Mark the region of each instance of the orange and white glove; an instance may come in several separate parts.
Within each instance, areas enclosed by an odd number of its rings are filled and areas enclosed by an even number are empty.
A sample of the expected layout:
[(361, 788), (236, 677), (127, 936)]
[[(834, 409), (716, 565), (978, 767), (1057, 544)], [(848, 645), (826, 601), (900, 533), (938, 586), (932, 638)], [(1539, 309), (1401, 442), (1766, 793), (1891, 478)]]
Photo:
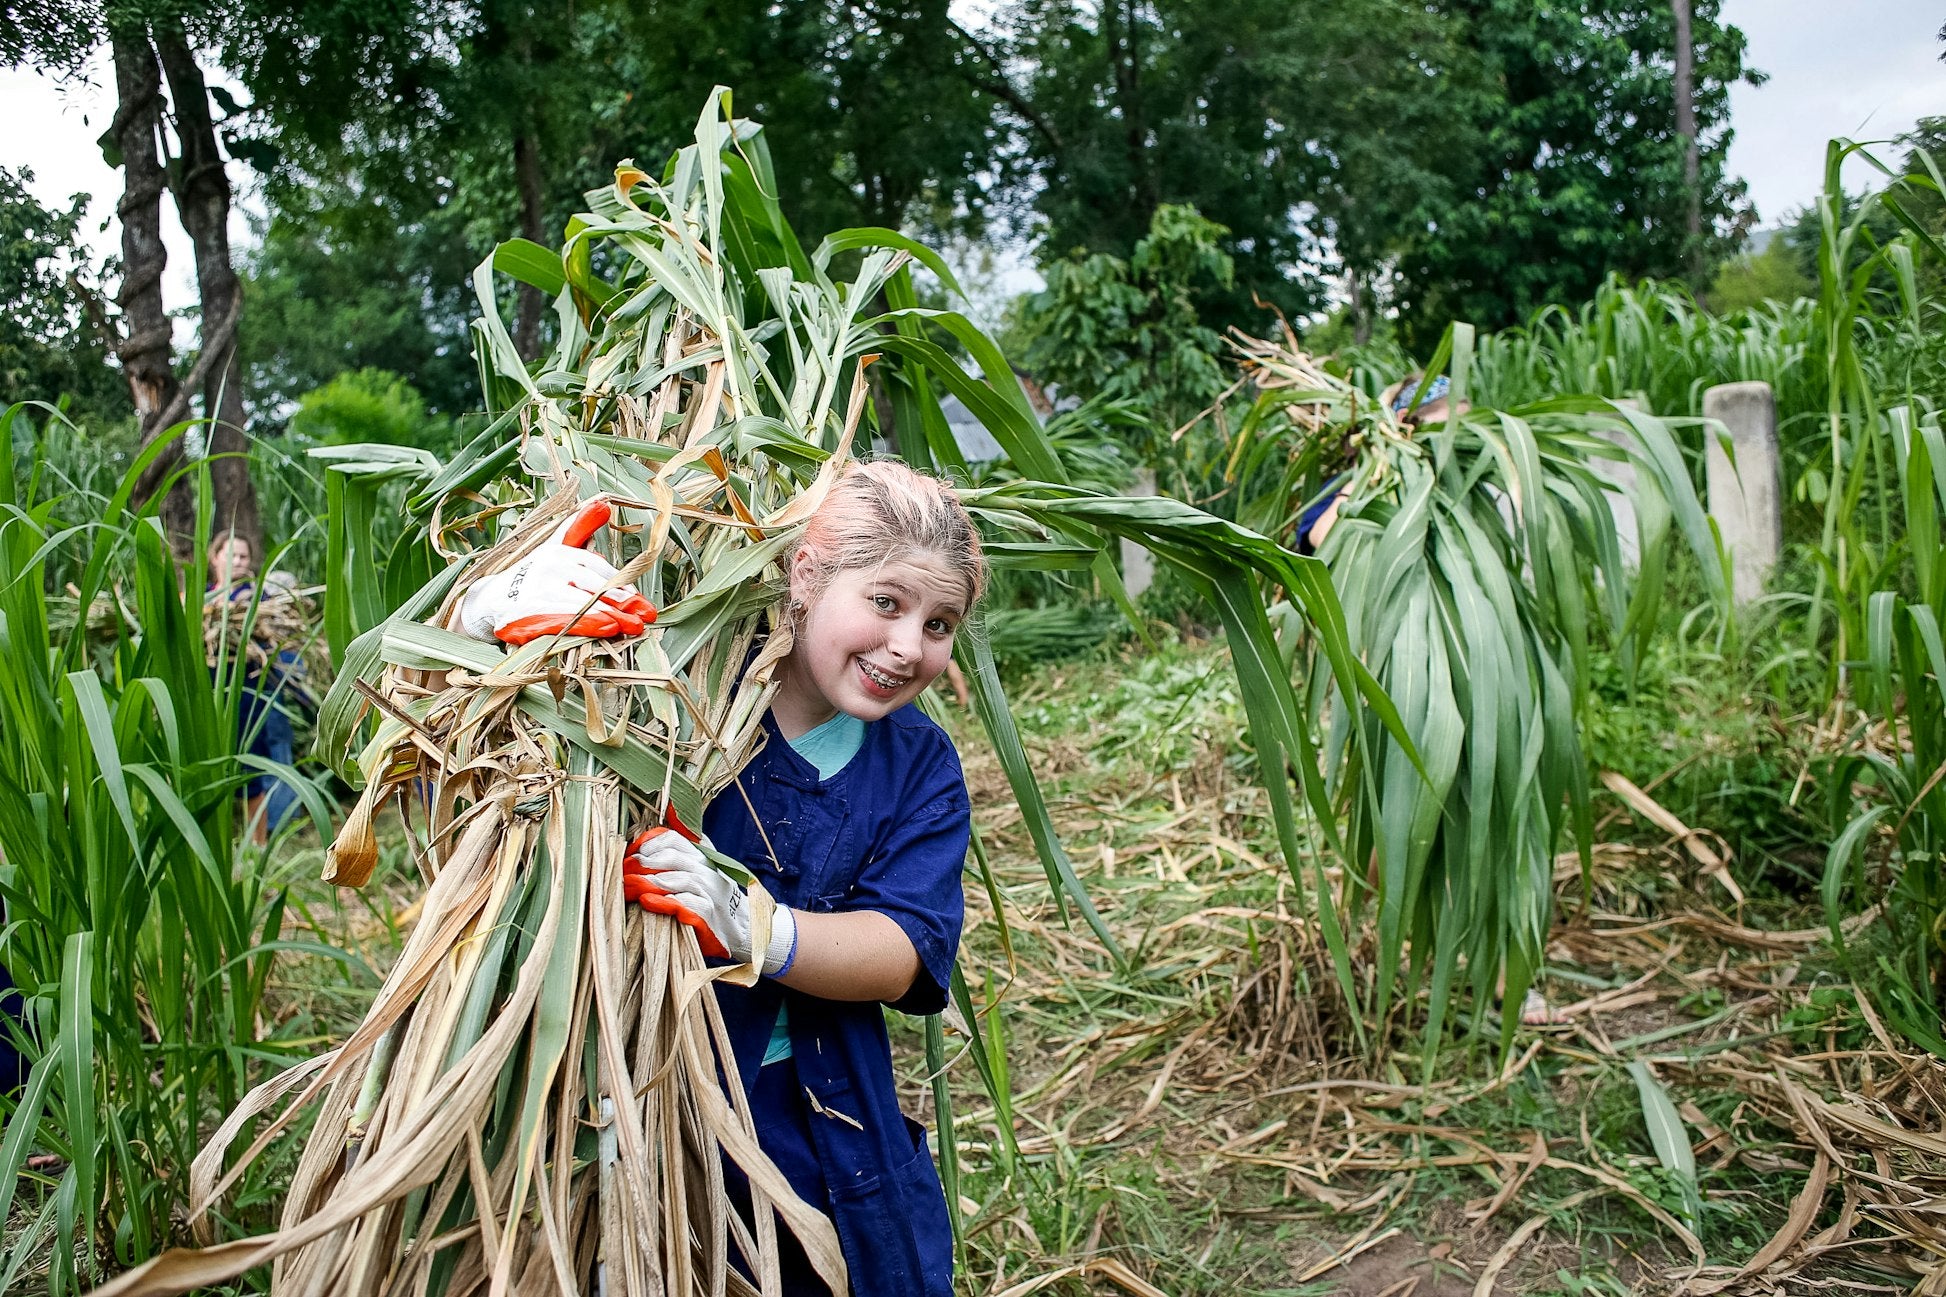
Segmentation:
[[(713, 867), (696, 846), (672, 829), (657, 827), (640, 832), (629, 844), (623, 867), (624, 896), (651, 912), (668, 915), (694, 929), (704, 955), (751, 963), (752, 927), (743, 887)], [(797, 951), (797, 926), (793, 910), (780, 904), (774, 908), (770, 937), (759, 969), (764, 976), (777, 976), (789, 971)]]
[(583, 549), (591, 537), (611, 520), (612, 510), (606, 498), (596, 497), (561, 525), (550, 539), (512, 567), (472, 582), (459, 607), (459, 630), (474, 639), (496, 638), (515, 647), (542, 636), (562, 633), (598, 639), (638, 634), (656, 618), (656, 608), (630, 584), (608, 588), (618, 570), (601, 556)]

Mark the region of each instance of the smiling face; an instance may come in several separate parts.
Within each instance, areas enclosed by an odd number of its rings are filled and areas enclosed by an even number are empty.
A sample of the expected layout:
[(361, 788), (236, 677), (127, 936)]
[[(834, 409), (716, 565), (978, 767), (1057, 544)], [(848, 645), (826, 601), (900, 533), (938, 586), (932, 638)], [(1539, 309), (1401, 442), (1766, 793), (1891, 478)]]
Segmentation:
[(809, 588), (815, 573), (814, 557), (800, 549), (792, 564), (793, 595), (806, 603), (772, 709), (786, 738), (793, 738), (842, 711), (865, 721), (877, 720), (912, 701), (945, 670), (968, 600), (965, 580), (937, 556), (915, 550), (881, 564), (837, 571), (818, 592)]

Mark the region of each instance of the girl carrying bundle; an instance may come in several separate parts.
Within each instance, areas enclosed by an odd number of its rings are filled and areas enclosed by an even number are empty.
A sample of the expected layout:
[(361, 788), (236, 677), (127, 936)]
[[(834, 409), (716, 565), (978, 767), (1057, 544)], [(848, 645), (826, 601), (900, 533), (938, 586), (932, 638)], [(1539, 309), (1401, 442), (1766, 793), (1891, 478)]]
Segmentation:
[[(881, 1005), (920, 1015), (942, 1011), (963, 924), (961, 870), (971, 831), (968, 793), (951, 740), (913, 704), (950, 663), (953, 641), (985, 588), (985, 569), (976, 528), (949, 486), (893, 461), (849, 465), (787, 556), (793, 645), (764, 725), (768, 740), (728, 792), (709, 805), (702, 824), (711, 847), (751, 869), (777, 904), (756, 986), (715, 985), (760, 1143), (802, 1198), (833, 1217), (856, 1294), (951, 1296), (953, 1252), (947, 1205), (920, 1126), (900, 1111)], [(654, 613), (629, 586), (610, 586), (616, 571), (571, 533), (469, 589), (459, 613), (468, 633), (519, 643), (543, 634), (613, 636), (637, 633)], [(747, 963), (755, 952), (745, 895), (681, 832), (656, 826), (631, 841), (623, 882), (629, 898), (693, 927), (705, 954)], [(827, 1291), (795, 1244), (784, 1237), (783, 1286), (791, 1294)]]

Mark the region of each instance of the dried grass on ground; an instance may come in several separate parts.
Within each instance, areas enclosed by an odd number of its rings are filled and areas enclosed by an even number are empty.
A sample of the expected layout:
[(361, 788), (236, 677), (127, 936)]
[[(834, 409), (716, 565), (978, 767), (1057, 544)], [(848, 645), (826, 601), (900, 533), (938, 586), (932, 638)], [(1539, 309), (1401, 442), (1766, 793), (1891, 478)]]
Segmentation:
[[(988, 757), (966, 752), (980, 827), (996, 847), (1013, 959), (979, 887), (970, 888), (969, 967), (992, 978), (1012, 1070), (1014, 1127), (1024, 1165), (1009, 1174), (991, 1152), (999, 1117), (963, 1061), (956, 1072), (974, 1291), (1023, 1297), (1029, 1292), (1346, 1292), (1370, 1297), (1495, 1292), (1771, 1293), (1821, 1290), (1946, 1292), (1946, 1180), (1946, 1065), (1897, 1042), (1838, 977), (1808, 906), (1790, 928), (1735, 913), (1735, 869), (1718, 843), (1616, 792), (1596, 870), (1585, 899), (1575, 860), (1563, 859), (1547, 990), (1558, 1023), (1523, 1031), (1510, 1058), (1464, 1042), (1444, 1049), (1426, 1085), (1417, 1048), (1378, 1053), (1357, 1043), (1304, 897), (1270, 856), (1268, 828), (1221, 701), (1163, 701), (1189, 754), (1158, 774), (1135, 752), (1101, 761), (1092, 755), (1141, 718), (1105, 698), (1031, 740), (1042, 776), (1065, 793), (1055, 808), (1064, 838), (1131, 963), (1116, 970), (1083, 929), (1060, 922)], [(1627, 1062), (1639, 1059), (1676, 1106), (1694, 1150), (1704, 1200), (1693, 1222), (1652, 1147)], [(1030, 682), (1019, 705), (1031, 725), (1035, 699), (1102, 685), (1087, 670)]]

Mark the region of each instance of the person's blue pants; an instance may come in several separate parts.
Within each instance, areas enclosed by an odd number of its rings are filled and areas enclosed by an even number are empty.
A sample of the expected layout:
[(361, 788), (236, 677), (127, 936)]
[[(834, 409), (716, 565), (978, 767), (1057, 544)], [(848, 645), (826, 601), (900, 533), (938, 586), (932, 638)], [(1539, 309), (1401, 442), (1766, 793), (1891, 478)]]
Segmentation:
[[(28, 1059), (20, 1053), (11, 1030), (6, 1025), (0, 1025), (0, 1094), (11, 1093), (21, 1087), (29, 1077), (31, 1065)], [(23, 1000), (7, 970), (0, 966), (0, 1013), (18, 1023), (23, 1009)]]
[[(821, 1167), (817, 1160), (806, 1106), (794, 1061), (787, 1059), (762, 1067), (751, 1102), (755, 1112), (775, 1114), (767, 1127), (759, 1117), (758, 1142), (809, 1205), (829, 1215), (830, 1202)], [(817, 1273), (792, 1231), (778, 1216), (777, 1231), (782, 1291), (786, 1297), (829, 1297), (830, 1290)], [(754, 1225), (748, 1178), (727, 1155), (724, 1159), (726, 1190), (745, 1223)], [(731, 1247), (732, 1265), (754, 1282), (736, 1247)]]
[[(272, 697), (251, 689), (246, 689), (239, 709), (239, 738), (248, 740), (248, 753), (288, 766), (295, 762), (295, 734), (290, 718)], [(249, 781), (247, 793), (250, 798), (269, 796), (264, 809), (268, 830), (274, 833), (298, 810), (300, 802), (296, 788), (274, 775), (260, 772)]]

